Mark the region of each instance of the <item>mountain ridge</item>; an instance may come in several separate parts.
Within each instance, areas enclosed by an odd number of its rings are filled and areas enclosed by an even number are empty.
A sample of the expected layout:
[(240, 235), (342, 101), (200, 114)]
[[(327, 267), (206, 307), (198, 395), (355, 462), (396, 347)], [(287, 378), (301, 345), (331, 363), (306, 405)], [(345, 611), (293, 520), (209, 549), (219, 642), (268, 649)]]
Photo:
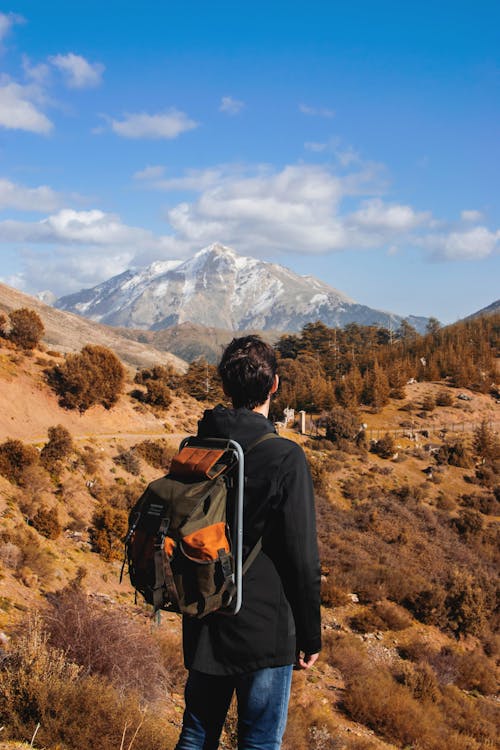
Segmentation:
[[(157, 330), (186, 322), (233, 331), (246, 329), (275, 330), (286, 332), (298, 332), (305, 324), (319, 320), (332, 327), (341, 327), (349, 323), (397, 327), (404, 318), (388, 311), (374, 309), (356, 302), (341, 291), (311, 276), (301, 276), (280, 265), (241, 255), (218, 242), (204, 248), (186, 261), (157, 261), (146, 268), (130, 269), (92, 288), (59, 298), (54, 305), (59, 309), (75, 313), (112, 326)], [(405, 319), (420, 332), (424, 332), (428, 319), (421, 316), (409, 316)]]

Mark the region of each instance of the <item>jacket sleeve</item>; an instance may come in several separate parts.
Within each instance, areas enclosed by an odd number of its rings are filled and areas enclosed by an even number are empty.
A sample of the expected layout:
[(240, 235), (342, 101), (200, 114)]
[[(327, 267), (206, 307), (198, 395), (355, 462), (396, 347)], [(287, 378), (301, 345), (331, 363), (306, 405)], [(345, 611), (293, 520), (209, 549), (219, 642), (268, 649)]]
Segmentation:
[(291, 606), (296, 628), (297, 648), (309, 654), (318, 652), (321, 647), (320, 580), (320, 566), (317, 539), (313, 485), (310, 473), (303, 450), (295, 444), (283, 461), (280, 473), (281, 502), (278, 510), (277, 543), (275, 562), (278, 568), (286, 596)]

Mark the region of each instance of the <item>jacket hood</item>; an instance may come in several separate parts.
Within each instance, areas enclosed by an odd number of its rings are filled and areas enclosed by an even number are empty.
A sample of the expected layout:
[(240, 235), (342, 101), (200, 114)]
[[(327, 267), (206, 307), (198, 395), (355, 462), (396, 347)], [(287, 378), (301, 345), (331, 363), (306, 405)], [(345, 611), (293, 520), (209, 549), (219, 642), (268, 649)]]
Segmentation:
[(198, 423), (198, 437), (216, 437), (236, 440), (244, 449), (261, 436), (270, 432), (275, 432), (273, 424), (263, 415), (245, 408), (229, 408), (219, 405), (214, 408), (205, 411), (203, 417)]

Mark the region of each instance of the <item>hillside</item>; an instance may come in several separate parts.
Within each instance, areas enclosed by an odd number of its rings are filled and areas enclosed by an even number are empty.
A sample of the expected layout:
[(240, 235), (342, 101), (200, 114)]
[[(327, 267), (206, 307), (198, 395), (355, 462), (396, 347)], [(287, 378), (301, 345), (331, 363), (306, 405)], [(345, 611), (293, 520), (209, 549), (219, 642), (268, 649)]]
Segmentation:
[[(392, 399), (380, 410), (361, 405), (359, 416), (368, 437), (377, 440), (389, 433), (395, 440), (387, 459), (349, 441), (339, 446), (325, 439), (324, 428), (308, 418), (308, 435), (301, 436), (293, 425), (282, 433), (305, 446), (316, 489), (323, 576), (324, 651), (312, 673), (296, 673), (284, 750), (393, 750), (411, 746), (425, 750), (489, 750), (497, 744), (498, 705), (494, 701), (499, 656), (494, 609), (499, 503), (497, 474), (474, 456), (473, 433), (485, 418), (493, 425), (499, 410), (489, 394), (453, 388), (440, 381), (407, 384), (405, 399)], [(59, 358), (38, 351), (32, 356), (0, 347), (1, 441), (15, 437), (40, 449), (47, 441), (47, 428), (60, 423), (72, 433), (73, 447), (64, 459), (48, 472), (35, 456), (16, 482), (0, 475), (0, 580), (0, 635), (7, 649), (17, 649), (19, 666), (29, 657), (29, 698), (37, 706), (16, 729), (14, 719), (2, 718), (10, 737), (30, 741), (39, 721), (35, 747), (54, 748), (63, 740), (49, 704), (57, 696), (59, 712), (73, 728), (65, 737), (71, 750), (92, 746), (90, 731), (99, 732), (101, 750), (116, 750), (125, 731), (128, 743), (140, 723), (136, 750), (173, 749), (182, 711), (183, 670), (180, 660), (180, 623), (176, 615), (164, 615), (161, 628), (151, 633), (146, 607), (135, 601), (128, 583), (118, 584), (126, 510), (147, 484), (163, 470), (149, 464), (152, 455), (171, 456), (182, 435), (193, 431), (205, 406), (178, 388), (168, 409), (148, 406), (127, 395), (135, 386), (130, 380), (118, 403), (108, 411), (96, 405), (81, 415), (61, 408), (45, 381), (44, 370)], [(40, 638), (40, 624), (32, 615), (39, 609), (55, 643), (77, 651), (74, 611), (90, 645), (90, 671), (67, 680), (68, 669)], [(446, 390), (451, 400), (405, 428), (407, 403), (418, 406)], [(159, 684), (165, 684), (161, 699), (147, 693), (152, 667), (148, 653), (160, 664)], [(123, 696), (125, 680), (143, 693), (141, 710), (130, 694), (126, 704), (113, 691), (114, 678)], [(234, 748), (235, 716), (231, 713), (221, 748)], [(453, 465), (449, 448), (465, 442), (463, 465)], [(52, 700), (42, 691), (49, 656), (51, 667)], [(70, 707), (84, 706), (85, 723), (74, 721)], [(104, 647), (109, 655), (104, 663), (99, 655)], [(24, 636), (15, 635), (20, 622)]]
[(161, 363), (170, 364), (182, 372), (186, 367), (185, 361), (164, 351), (161, 352), (141, 343), (125, 338), (108, 326), (92, 322), (74, 314), (60, 311), (47, 305), (33, 297), (0, 283), (0, 310), (8, 313), (13, 310), (25, 307), (35, 310), (45, 325), (44, 343), (50, 348), (64, 352), (79, 351), (86, 343), (100, 344), (114, 350), (126, 364), (135, 367), (144, 367)]
[(209, 362), (213, 364), (217, 363), (225, 346), (230, 342), (235, 335), (242, 336), (252, 334), (258, 335), (270, 343), (275, 342), (282, 333), (278, 331), (243, 330), (236, 333), (226, 329), (215, 328), (189, 322), (185, 322), (157, 331), (121, 328), (117, 329), (123, 337), (150, 344), (161, 351), (168, 351), (189, 362), (199, 357), (203, 357)]

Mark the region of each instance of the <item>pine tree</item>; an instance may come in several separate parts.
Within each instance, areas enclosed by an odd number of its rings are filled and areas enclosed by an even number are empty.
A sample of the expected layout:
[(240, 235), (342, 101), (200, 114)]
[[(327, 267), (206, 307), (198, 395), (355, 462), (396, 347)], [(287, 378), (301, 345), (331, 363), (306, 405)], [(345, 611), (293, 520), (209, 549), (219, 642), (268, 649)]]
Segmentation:
[(475, 453), (485, 462), (490, 462), (498, 460), (500, 457), (500, 442), (497, 434), (489, 425), (487, 420), (483, 420), (477, 429), (475, 430), (473, 442)]
[(363, 393), (363, 402), (378, 410), (389, 402), (389, 394), (390, 390), (389, 383), (386, 373), (380, 366), (376, 360), (372, 370), (365, 373), (364, 381), (365, 383)]

